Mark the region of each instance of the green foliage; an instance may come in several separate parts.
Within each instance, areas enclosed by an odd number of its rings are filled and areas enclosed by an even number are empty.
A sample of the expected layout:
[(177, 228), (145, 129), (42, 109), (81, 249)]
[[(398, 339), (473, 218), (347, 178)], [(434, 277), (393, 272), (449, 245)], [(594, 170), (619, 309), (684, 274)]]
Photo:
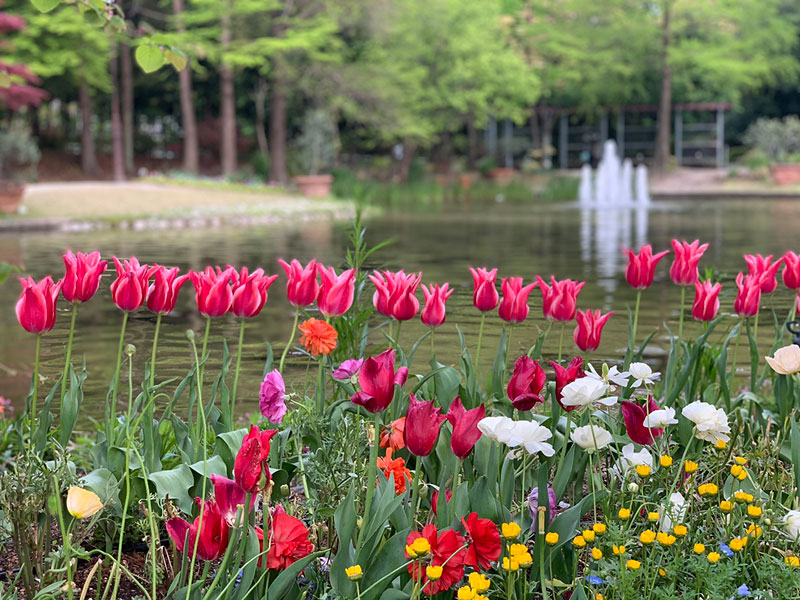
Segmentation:
[(319, 109), (314, 109), (307, 112), (304, 121), (302, 133), (297, 141), (303, 167), (304, 174), (316, 175), (322, 172), (326, 172), (334, 165), (338, 152), (338, 134), (335, 122), (327, 111)]
[(0, 180), (8, 180), (29, 178), (31, 173), (35, 173), (35, 169), (41, 155), (38, 146), (27, 128), (18, 122), (14, 122), (11, 126), (0, 131)]
[(782, 119), (759, 119), (749, 126), (743, 138), (744, 143), (748, 145), (772, 162), (786, 162), (791, 160), (792, 156), (800, 152), (800, 116), (789, 116)]

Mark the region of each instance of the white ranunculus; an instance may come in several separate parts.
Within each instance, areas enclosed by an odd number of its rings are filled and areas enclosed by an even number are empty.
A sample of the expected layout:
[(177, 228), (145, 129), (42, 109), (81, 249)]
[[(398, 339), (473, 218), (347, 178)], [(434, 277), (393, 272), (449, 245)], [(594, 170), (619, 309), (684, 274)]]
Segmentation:
[(645, 385), (651, 385), (660, 379), (660, 373), (651, 371), (653, 370), (648, 364), (641, 362), (633, 363), (629, 366), (629, 374), (634, 379), (632, 387), (637, 388), (644, 384)]
[(616, 366), (613, 366), (607, 369), (605, 377), (596, 371), (592, 364), (588, 364), (589, 371), (585, 371), (586, 378), (587, 377), (598, 380), (603, 381), (609, 386), (614, 385), (622, 387), (626, 387), (628, 383), (629, 372), (620, 372)]
[(653, 458), (650, 452), (646, 448), (636, 452), (632, 443), (629, 443), (622, 447), (622, 454), (617, 462), (618, 472), (623, 474), (630, 469), (640, 465), (646, 465), (652, 468), (653, 464)]
[(660, 530), (664, 532), (668, 532), (672, 530), (674, 525), (683, 523), (687, 510), (686, 500), (680, 492), (675, 492), (670, 495), (668, 502), (658, 511), (662, 516), (660, 526)]
[(726, 414), (722, 408), (718, 409), (712, 405), (701, 401), (695, 401), (683, 408), (682, 415), (695, 424), (694, 430), (695, 436), (699, 439), (715, 444), (720, 440), (727, 443), (730, 439), (728, 435), (731, 431)]
[(601, 380), (599, 381), (592, 378), (584, 377), (575, 380), (562, 388), (562, 404), (566, 406), (584, 407), (602, 399), (605, 395), (607, 391), (607, 385)]
[(790, 344), (775, 351), (774, 357), (764, 357), (770, 366), (776, 373), (784, 375), (791, 375), (800, 372), (800, 347), (794, 344)]
[(668, 407), (650, 412), (645, 418), (643, 423), (646, 428), (662, 428), (668, 425), (676, 424), (679, 422), (675, 418), (676, 412), (674, 408)]
[(477, 425), (480, 431), (487, 437), (498, 443), (507, 443), (515, 423), (512, 419), (504, 416), (498, 417), (486, 417), (480, 420)]
[(552, 437), (552, 432), (546, 427), (541, 426), (537, 421), (516, 421), (510, 433), (510, 439), (505, 443), (511, 448), (522, 446), (530, 455), (541, 452), (544, 456), (551, 457), (555, 452), (552, 444), (545, 442)]
[(599, 450), (612, 443), (612, 437), (609, 431), (599, 426), (587, 425), (586, 426), (578, 427), (570, 434), (570, 439), (580, 447), (588, 452)]
[(792, 539), (797, 539), (800, 534), (800, 510), (790, 510), (784, 519), (786, 528), (789, 535)]

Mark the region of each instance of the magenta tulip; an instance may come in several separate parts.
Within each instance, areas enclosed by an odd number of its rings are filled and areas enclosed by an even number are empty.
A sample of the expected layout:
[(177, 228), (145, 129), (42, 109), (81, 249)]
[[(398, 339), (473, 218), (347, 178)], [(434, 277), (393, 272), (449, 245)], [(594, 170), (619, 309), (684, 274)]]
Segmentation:
[(469, 455), (482, 434), (478, 427), (478, 422), (485, 417), (485, 406), (482, 404), (475, 408), (466, 411), (459, 396), (451, 403), (446, 417), (452, 426), (451, 449), (454, 454), (462, 459)]
[(317, 262), (313, 258), (305, 267), (296, 259), (292, 259), (290, 264), (279, 258), (278, 261), (286, 273), (288, 280), (286, 289), (288, 302), (296, 307), (308, 306), (314, 303), (319, 293), (319, 285), (317, 281)]
[(642, 246), (638, 254), (629, 249), (624, 250), (628, 254), (629, 264), (626, 270), (626, 279), (629, 285), (637, 289), (647, 289), (653, 282), (655, 268), (658, 262), (670, 252), (666, 250), (655, 255), (652, 252), (652, 246), (649, 244)]
[(410, 453), (416, 456), (426, 456), (430, 454), (436, 443), (440, 430), (441, 423), (445, 420), (445, 416), (441, 414), (441, 409), (435, 406), (432, 401), (418, 401), (412, 393), (409, 398), (409, 404), (406, 416), (404, 431), (404, 441)]
[(351, 402), (364, 408), (371, 413), (381, 412), (389, 406), (394, 396), (395, 386), (403, 386), (408, 376), (408, 367), (402, 367), (394, 371), (395, 351), (391, 348), (376, 356), (367, 358), (362, 364), (358, 374), (358, 378), (361, 390), (351, 397)]
[(772, 262), (773, 254), (765, 257), (759, 254), (754, 255), (744, 255), (744, 260), (748, 266), (749, 274), (754, 276), (760, 280), (761, 294), (770, 294), (776, 289), (777, 285), (776, 274), (784, 260), (783, 256), (773, 263)]
[(722, 287), (720, 283), (712, 284), (711, 281), (695, 282), (695, 299), (692, 308), (692, 315), (696, 320), (708, 322), (712, 320), (716, 315), (720, 306), (719, 295), (721, 291)]
[(528, 303), (528, 298), (531, 292), (536, 286), (536, 281), (523, 287), (523, 279), (519, 277), (502, 278), (502, 292), (503, 296), (498, 309), (498, 314), (502, 320), (511, 323), (522, 323), (527, 318), (529, 311)]
[(693, 285), (698, 279), (698, 267), (699, 261), (710, 244), (700, 244), (698, 239), (690, 243), (673, 239), (672, 244), (675, 255), (673, 262), (670, 269), (670, 278), (676, 285), (685, 286)]
[(537, 283), (542, 294), (543, 304), (543, 314), (549, 320), (559, 322), (567, 322), (574, 319), (577, 311), (577, 297), (581, 289), (585, 286), (585, 282), (578, 282), (567, 279), (559, 281), (552, 275), (550, 287), (541, 277), (537, 276)]
[(54, 283), (52, 277), (47, 276), (37, 283), (30, 277), (20, 279), (22, 290), (15, 308), (17, 318), (21, 326), (30, 333), (41, 334), (51, 330), (55, 324), (57, 299), (62, 286), (62, 280)]
[(539, 363), (524, 355), (515, 362), (514, 370), (507, 386), (507, 394), (514, 407), (521, 411), (530, 410), (535, 404), (543, 402), (544, 398), (541, 394), (546, 382), (546, 375)]
[(121, 310), (129, 312), (137, 309), (142, 306), (146, 299), (150, 274), (150, 270), (147, 265), (140, 265), (136, 256), (122, 262), (121, 263), (117, 257), (113, 257), (117, 273), (117, 278), (110, 286), (113, 301)]
[(741, 317), (750, 317), (758, 314), (761, 296), (761, 281), (756, 275), (744, 275), (741, 271), (737, 276), (736, 280), (737, 290), (737, 295), (734, 302), (734, 312)]
[(566, 368), (553, 361), (549, 363), (554, 368), (556, 400), (566, 413), (581, 407), (577, 405), (566, 405), (562, 404), (562, 391), (565, 386), (574, 381), (585, 376), (583, 369), (583, 359), (579, 356), (574, 358)]
[(98, 291), (101, 275), (106, 271), (107, 261), (99, 260), (101, 256), (99, 250), (86, 254), (79, 252), (75, 254), (68, 250), (62, 257), (65, 265), (65, 273), (61, 290), (66, 300), (70, 302), (86, 302)]
[(279, 275), (266, 276), (260, 267), (250, 274), (245, 266), (239, 274), (235, 270), (231, 270), (233, 285), (232, 290), (233, 294), (230, 311), (236, 316), (244, 318), (250, 318), (259, 315), (268, 300), (268, 289)]
[(421, 313), (421, 322), (430, 327), (437, 327), (442, 325), (446, 319), (446, 302), (455, 290), (449, 289), (449, 283), (445, 283), (441, 286), (438, 284), (432, 284), (429, 288), (423, 284), (422, 288), (425, 301), (425, 305)]
[(153, 277), (153, 282), (149, 285), (147, 293), (146, 302), (147, 308), (152, 312), (158, 314), (167, 314), (171, 312), (175, 309), (177, 299), (179, 291), (186, 281), (190, 278), (189, 274), (178, 276), (179, 269), (175, 267), (168, 269), (160, 265), (153, 265), (150, 270), (150, 273)]
[(230, 284), (236, 274), (232, 267), (228, 267), (224, 271), (219, 267), (214, 268), (207, 266), (205, 270), (200, 272), (192, 271), (190, 277), (196, 292), (196, 301), (199, 312), (203, 315), (209, 317), (219, 317), (224, 315), (230, 310), (233, 300), (233, 292)]
[(470, 267), (474, 285), (473, 296), (473, 304), (480, 312), (486, 312), (494, 310), (499, 301), (499, 297), (496, 287), (496, 283), (497, 269), (476, 268)]
[(320, 264), (318, 268), (321, 282), (317, 302), (320, 311), (327, 317), (341, 316), (347, 312), (352, 305), (354, 298), (355, 271), (351, 269), (345, 271), (338, 277), (333, 267), (326, 268)]
[(627, 433), (630, 439), (634, 442), (641, 445), (650, 445), (654, 444), (655, 438), (660, 437), (663, 433), (663, 428), (649, 428), (644, 425), (645, 420), (649, 414), (660, 409), (651, 396), (649, 395), (647, 409), (633, 402), (623, 400), (620, 404)]
[(608, 320), (614, 313), (612, 312), (602, 315), (600, 310), (593, 311), (591, 310), (584, 311), (578, 310), (576, 313), (577, 326), (574, 331), (573, 338), (576, 345), (584, 352), (596, 350), (599, 346), (603, 328)]

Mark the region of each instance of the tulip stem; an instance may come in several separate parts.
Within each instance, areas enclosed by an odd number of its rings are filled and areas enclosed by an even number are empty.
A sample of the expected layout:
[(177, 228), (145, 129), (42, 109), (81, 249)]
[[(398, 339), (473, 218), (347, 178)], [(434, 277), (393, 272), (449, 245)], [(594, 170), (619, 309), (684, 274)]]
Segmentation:
[(207, 352), (211, 321), (211, 316), (206, 316), (206, 323), (203, 340), (202, 349), (200, 356), (202, 363), (198, 367), (198, 390), (202, 388), (203, 383), (205, 366), (207, 361)]
[(239, 333), (237, 355), (234, 379), (231, 398), (230, 413), (231, 422), (234, 416), (240, 370), (245, 324), (245, 320), (243, 317), (241, 320)]
[(681, 298), (680, 307), (679, 326), (678, 337), (679, 341), (682, 340), (683, 325), (684, 321), (685, 304), (686, 288), (685, 286), (681, 286)]
[(156, 358), (158, 341), (162, 317), (162, 313), (157, 313), (154, 335), (152, 347), (150, 370), (150, 378), (149, 385), (151, 389), (154, 387)]
[(395, 349), (398, 350), (400, 349), (400, 333), (402, 322), (403, 321), (398, 321), (397, 330), (396, 329), (395, 340)]
[(641, 289), (637, 289), (632, 328), (631, 331), (631, 338), (629, 341), (629, 346), (626, 357), (625, 366), (628, 367), (632, 361), (636, 346), (636, 341), (641, 295)]
[(66, 393), (66, 382), (68, 377), (71, 358), (73, 339), (77, 313), (78, 304), (77, 302), (73, 302), (71, 314), (71, 320), (66, 351), (65, 362), (62, 376), (61, 387), (61, 398), (62, 404)]
[(562, 322), (559, 340), (559, 346), (557, 362), (559, 365), (561, 364), (563, 347), (564, 338), (566, 326), (566, 322)]
[(563, 444), (561, 448), (560, 456), (555, 476), (554, 481), (559, 481), (559, 476), (565, 461), (568, 443), (570, 439), (571, 430), (572, 412), (570, 411), (566, 411), (566, 425)]
[(298, 324), (300, 309), (298, 305), (295, 310), (294, 320), (290, 337), (284, 349), (280, 360), (279, 367), (279, 371), (283, 376), (285, 360), (287, 355), (295, 336)]
[(317, 417), (321, 417), (323, 413), (325, 404), (324, 377), (324, 363), (325, 355), (320, 355), (318, 358), (318, 376), (316, 394), (315, 393), (316, 399)]
[[(739, 343), (743, 327), (744, 317), (740, 317), (739, 328), (734, 344), (731, 372), (730, 373), (730, 381), (729, 388), (735, 383), (736, 373), (737, 358)], [(733, 393), (734, 389), (730, 389), (731, 393)]]
[(419, 492), (420, 476), (422, 468), (422, 460), (420, 456), (415, 456), (415, 470), (412, 482), (410, 505), (413, 511), (412, 514), (412, 523), (416, 522), (415, 516), (417, 514), (420, 497), (419, 496)]
[(477, 345), (475, 363), (475, 368), (479, 370), (479, 365), (481, 348), (483, 332), (486, 316), (486, 312), (481, 312), (481, 319), (479, 328), (479, 332)]
[(374, 417), (373, 424), (374, 430), (372, 446), (370, 448), (370, 454), (369, 463), (367, 467), (367, 486), (362, 525), (359, 531), (357, 542), (358, 551), (362, 548), (364, 532), (370, 517), (370, 511), (374, 495), (377, 464), (377, 454), (379, 442), (380, 426), (380, 413), (375, 412), (373, 416)]
[[(124, 339), (128, 319), (130, 313), (124, 310), (119, 340), (118, 345), (118, 349), (114, 377), (112, 381), (111, 396), (109, 404), (106, 410), (107, 419), (106, 420), (106, 434), (108, 441), (110, 447), (114, 445), (114, 436), (115, 438), (113, 419), (116, 415), (117, 395), (121, 365)], [(113, 414), (109, 414), (109, 410), (113, 410)]]
[(434, 339), (435, 329), (434, 327), (431, 327), (430, 332), (430, 338), (431, 354), (431, 358), (435, 358), (435, 343)]
[(38, 386), (40, 357), (41, 339), (41, 334), (37, 334), (36, 336), (34, 368), (33, 375), (33, 385), (31, 403), (31, 412), (30, 416), (31, 424), (31, 428), (29, 444), (33, 442), (33, 434), (36, 422)]

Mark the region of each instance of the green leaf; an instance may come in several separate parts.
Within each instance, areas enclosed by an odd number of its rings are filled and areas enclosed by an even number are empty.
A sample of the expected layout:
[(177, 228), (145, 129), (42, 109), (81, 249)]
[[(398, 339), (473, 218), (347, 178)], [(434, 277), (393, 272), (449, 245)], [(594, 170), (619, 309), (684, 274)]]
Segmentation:
[(307, 567), (314, 559), (325, 554), (328, 550), (320, 550), (305, 557), (295, 562), (279, 574), (274, 581), (270, 583), (267, 595), (267, 600), (281, 600), (295, 582), (301, 571)]
[(72, 365), (69, 365), (68, 378), (69, 376), (69, 390), (65, 395), (61, 405), (59, 431), (59, 440), (63, 448), (67, 446), (77, 421), (79, 410), (83, 400), (83, 393), (82, 386), (86, 378), (86, 370), (85, 361), (80, 375), (76, 375)]
[[(259, 561), (255, 559), (261, 552), (261, 547), (255, 531), (253, 527), (249, 527), (247, 536), (244, 541), (245, 546), (243, 563), (247, 566), (240, 570), (241, 578), (236, 588), (235, 592), (231, 597), (232, 600), (239, 600), (249, 595), (252, 591), (251, 587)], [(235, 570), (233, 576), (239, 576), (239, 565), (234, 565)]]
[(36, 9), (43, 13), (50, 12), (61, 4), (61, 0), (31, 0), (31, 2)]
[(407, 537), (410, 529), (404, 529), (389, 538), (365, 570), (365, 575), (360, 587), (365, 590), (385, 578), (387, 579), (376, 586), (367, 594), (362, 594), (362, 600), (370, 600), (377, 597), (390, 585), (393, 578), (388, 576), (393, 572), (399, 571), (401, 566), (407, 563), (404, 552)]
[(168, 497), (175, 502), (182, 511), (186, 513), (191, 512), (192, 506), (192, 500), (189, 494), (189, 490), (194, 484), (194, 479), (191, 469), (182, 463), (181, 465), (173, 469), (159, 471), (150, 474), (149, 479), (154, 483), (159, 494), (163, 498)]
[(795, 486), (800, 490), (800, 425), (795, 421), (793, 421), (791, 429), (791, 453), (794, 470), (795, 480)]
[(187, 65), (187, 61), (186, 57), (179, 53), (173, 51), (169, 49), (164, 51), (164, 58), (174, 67), (176, 71), (182, 71)]
[(355, 504), (355, 497), (354, 488), (351, 484), (349, 492), (334, 514), (334, 524), (336, 533), (339, 540), (339, 549), (331, 564), (330, 577), (331, 584), (336, 592), (345, 597), (351, 596), (355, 589), (354, 585), (345, 574), (344, 569), (353, 564), (353, 548), (352, 541), (357, 519)]
[(153, 73), (167, 63), (163, 52), (157, 47), (146, 45), (141, 45), (136, 48), (135, 55), (136, 61), (145, 73)]

